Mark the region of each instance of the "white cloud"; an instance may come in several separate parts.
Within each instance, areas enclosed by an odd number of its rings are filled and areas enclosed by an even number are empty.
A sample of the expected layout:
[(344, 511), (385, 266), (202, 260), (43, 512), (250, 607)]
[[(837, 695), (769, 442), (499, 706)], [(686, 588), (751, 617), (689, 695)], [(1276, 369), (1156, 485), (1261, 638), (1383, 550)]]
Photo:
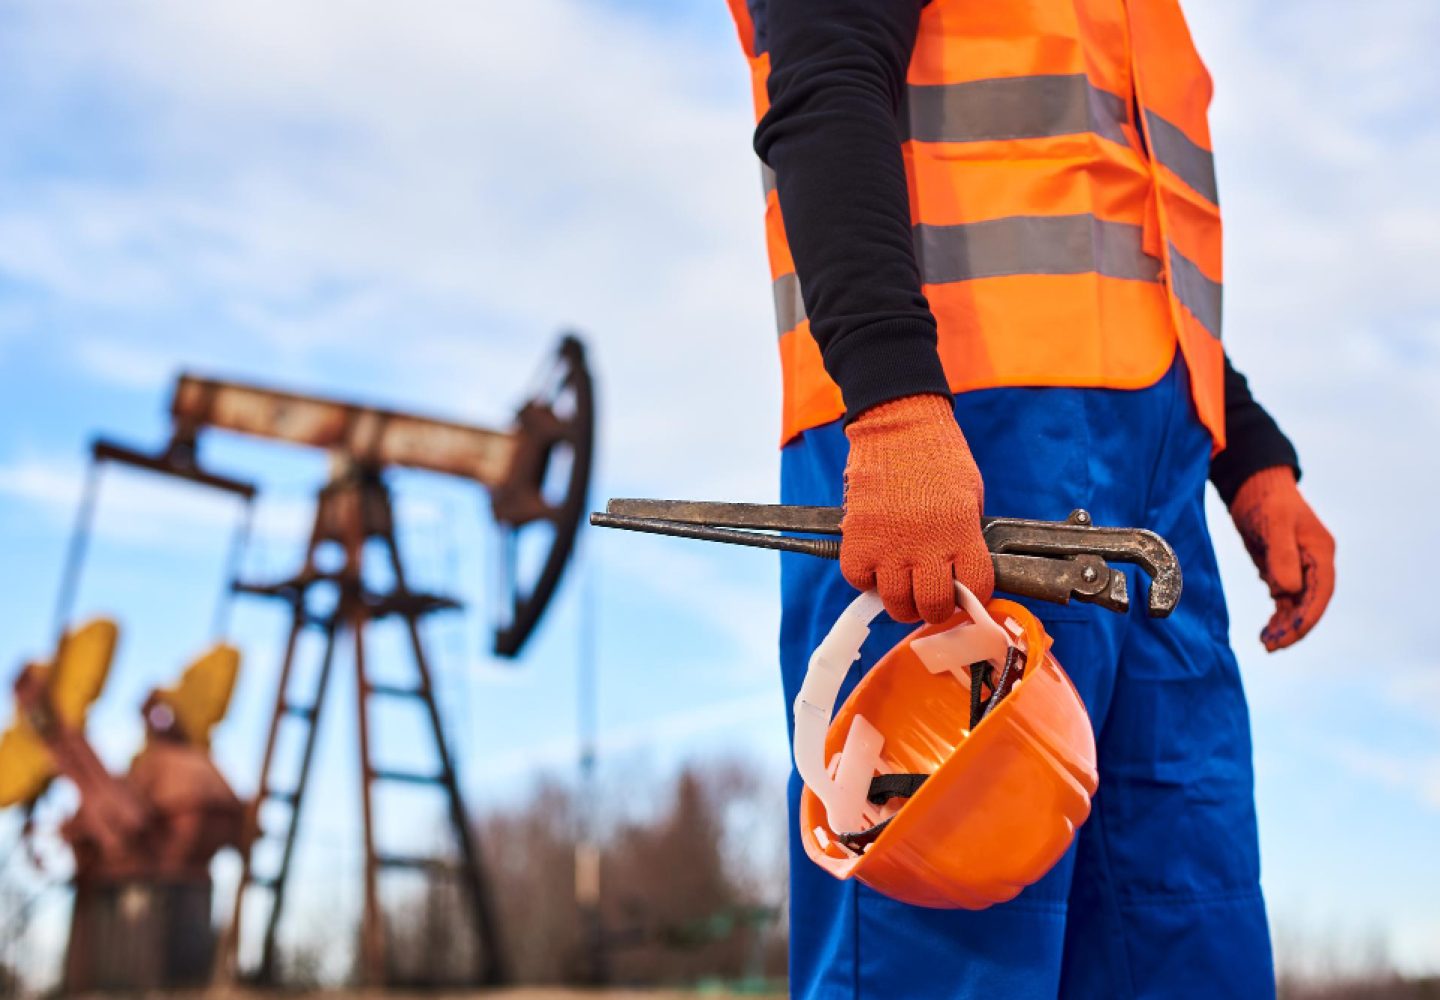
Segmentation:
[[(573, 323), (590, 333), (603, 375), (611, 469), (620, 479), (695, 483), (759, 496), (769, 492), (776, 415), (774, 358), (744, 68), (737, 52), (671, 38), (590, 4), (544, 0), (497, 12), (460, 4), (439, 4), (422, 19), (377, 2), (334, 9), (277, 4), (206, 7), (164, 2), (119, 16), (102, 14), (83, 32), (61, 14), (33, 19), (47, 64), (28, 68), (46, 82), (98, 79), (133, 98), (135, 157), (146, 166), (139, 178), (29, 179), (30, 190), (0, 216), (0, 266), (58, 295), (137, 316), (186, 306), (234, 325), (285, 370), (309, 377), (336, 356), (396, 389), (462, 407), (480, 393), (498, 393), (532, 364), (556, 326)], [(128, 334), (121, 345), (183, 357), (207, 333), (168, 326), (153, 333)], [(125, 369), (105, 365), (104, 374), (125, 383)]]
[(98, 382), (127, 389), (154, 392), (160, 391), (174, 371), (174, 360), (163, 351), (132, 344), (126, 344), (114, 339), (86, 338), (74, 345), (73, 356), (76, 364)]
[(1326, 754), (1353, 775), (1393, 791), (1409, 795), (1419, 804), (1431, 810), (1440, 812), (1440, 754), (1419, 756), (1385, 751), (1352, 739), (1334, 742)]

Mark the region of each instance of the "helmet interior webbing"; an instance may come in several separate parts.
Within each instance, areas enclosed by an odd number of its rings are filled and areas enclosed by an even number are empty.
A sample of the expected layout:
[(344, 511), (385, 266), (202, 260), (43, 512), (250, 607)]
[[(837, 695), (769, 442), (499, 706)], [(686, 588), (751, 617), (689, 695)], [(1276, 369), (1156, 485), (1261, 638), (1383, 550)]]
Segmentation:
[[(996, 708), (1023, 674), (1026, 658), (1025, 650), (1013, 645), (1009, 649), (998, 680), (992, 681), (992, 666), (989, 661), (980, 661), (970, 665), (971, 680), (970, 731)], [(893, 798), (911, 798), (930, 775), (915, 773), (889, 773), (872, 777), (867, 798), (872, 805), (881, 806)], [(894, 815), (865, 830), (854, 833), (838, 833), (835, 840), (853, 851), (861, 851), (876, 840)], [(982, 689), (987, 685), (992, 689), (987, 700)]]

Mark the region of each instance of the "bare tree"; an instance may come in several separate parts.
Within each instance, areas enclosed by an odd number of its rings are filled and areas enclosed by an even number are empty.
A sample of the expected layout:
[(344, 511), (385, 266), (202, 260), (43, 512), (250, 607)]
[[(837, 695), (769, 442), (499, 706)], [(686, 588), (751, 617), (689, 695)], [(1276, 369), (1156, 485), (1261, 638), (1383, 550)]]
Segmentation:
[(1426, 1000), (1440, 996), (1440, 978), (1414, 979), (1403, 976), (1395, 964), (1384, 935), (1377, 930), (1358, 932), (1334, 928), (1318, 928), (1291, 920), (1277, 922), (1274, 935), (1277, 964), (1278, 993), (1282, 1000)]
[[(595, 972), (595, 948), (603, 949), (602, 966), (610, 981), (638, 985), (685, 984), (714, 979), (737, 980), (784, 974), (783, 926), (777, 919), (783, 882), (783, 796), (767, 785), (754, 766), (735, 759), (692, 763), (669, 780), (651, 780), (643, 765), (618, 769), (601, 799), (602, 816), (581, 817), (584, 801), (573, 786), (553, 778), (542, 781), (534, 794), (515, 806), (492, 812), (480, 820), (478, 830), (492, 878), (510, 970), (518, 982), (526, 984), (579, 983)], [(589, 935), (577, 897), (576, 857), (581, 831), (589, 829), (600, 837), (601, 924), (598, 939)], [(422, 916), (434, 897), (410, 907), (405, 921), (412, 934), (429, 934), (445, 920), (426, 921)]]

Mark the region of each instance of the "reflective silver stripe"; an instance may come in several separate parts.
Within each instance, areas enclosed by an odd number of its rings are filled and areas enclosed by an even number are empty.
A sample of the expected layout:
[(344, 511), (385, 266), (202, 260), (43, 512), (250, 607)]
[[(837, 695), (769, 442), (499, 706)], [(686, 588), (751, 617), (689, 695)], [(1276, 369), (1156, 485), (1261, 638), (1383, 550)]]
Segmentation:
[[(1057, 275), (1096, 273), (1113, 279), (1158, 282), (1163, 264), (1142, 250), (1142, 228), (1137, 225), (1102, 220), (1088, 214), (1064, 216), (1022, 216), (948, 226), (921, 224), (914, 226), (915, 246), (924, 284), (931, 285), (1026, 274)], [(1171, 245), (1172, 279), (1175, 294), (1205, 328), (1218, 338), (1220, 329), (1221, 288)], [(807, 318), (798, 277), (793, 271), (777, 278), (773, 284), (778, 332), (784, 335)]]
[(1202, 272), (1197, 265), (1179, 252), (1172, 242), (1169, 246), (1171, 281), (1175, 296), (1195, 317), (1204, 328), (1217, 339), (1221, 337), (1223, 285), (1211, 279)]
[(775, 279), (773, 286), (778, 332), (783, 335), (796, 327), (807, 318), (798, 277), (793, 271)]
[(1145, 113), (1149, 135), (1156, 159), (1171, 170), (1193, 189), (1212, 203), (1218, 205), (1218, 193), (1213, 154), (1197, 144), (1176, 126), (1147, 108)]
[(776, 189), (776, 179), (775, 174), (772, 168), (762, 162), (761, 169), (762, 188), (764, 196), (768, 199), (769, 194)]
[(905, 93), (906, 111), (901, 117), (902, 127), (908, 123), (908, 139), (929, 142), (967, 142), (1045, 137), (1093, 132), (1122, 145), (1128, 142), (1120, 126), (1128, 119), (1125, 99), (1093, 86), (1085, 74), (1001, 78), (942, 85), (911, 85)]
[(1094, 273), (1125, 280), (1158, 281), (1162, 262), (1142, 251), (1142, 228), (1137, 225), (1105, 221), (1088, 214), (1064, 216), (1017, 216), (975, 223), (945, 226), (921, 224), (914, 227), (916, 248), (924, 283), (937, 284), (1020, 274), (1071, 274)]

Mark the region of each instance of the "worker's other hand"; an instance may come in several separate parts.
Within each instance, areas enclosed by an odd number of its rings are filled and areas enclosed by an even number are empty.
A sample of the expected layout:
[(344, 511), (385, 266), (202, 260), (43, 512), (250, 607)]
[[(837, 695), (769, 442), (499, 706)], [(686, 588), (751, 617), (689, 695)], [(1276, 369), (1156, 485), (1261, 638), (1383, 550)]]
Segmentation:
[(916, 395), (886, 402), (861, 413), (845, 429), (849, 442), (840, 566), (847, 581), (859, 590), (876, 589), (892, 619), (903, 622), (946, 620), (955, 610), (954, 579), (962, 583), (983, 602), (989, 599), (994, 587), (993, 564), (979, 525), (983, 499), (983, 481), (953, 414), (950, 399), (937, 395)]
[(1230, 506), (1231, 515), (1252, 558), (1275, 601), (1275, 612), (1261, 633), (1262, 644), (1271, 652), (1290, 646), (1306, 635), (1319, 621), (1333, 593), (1335, 582), (1335, 541), (1300, 494), (1292, 468), (1278, 465), (1255, 473), (1240, 487)]

